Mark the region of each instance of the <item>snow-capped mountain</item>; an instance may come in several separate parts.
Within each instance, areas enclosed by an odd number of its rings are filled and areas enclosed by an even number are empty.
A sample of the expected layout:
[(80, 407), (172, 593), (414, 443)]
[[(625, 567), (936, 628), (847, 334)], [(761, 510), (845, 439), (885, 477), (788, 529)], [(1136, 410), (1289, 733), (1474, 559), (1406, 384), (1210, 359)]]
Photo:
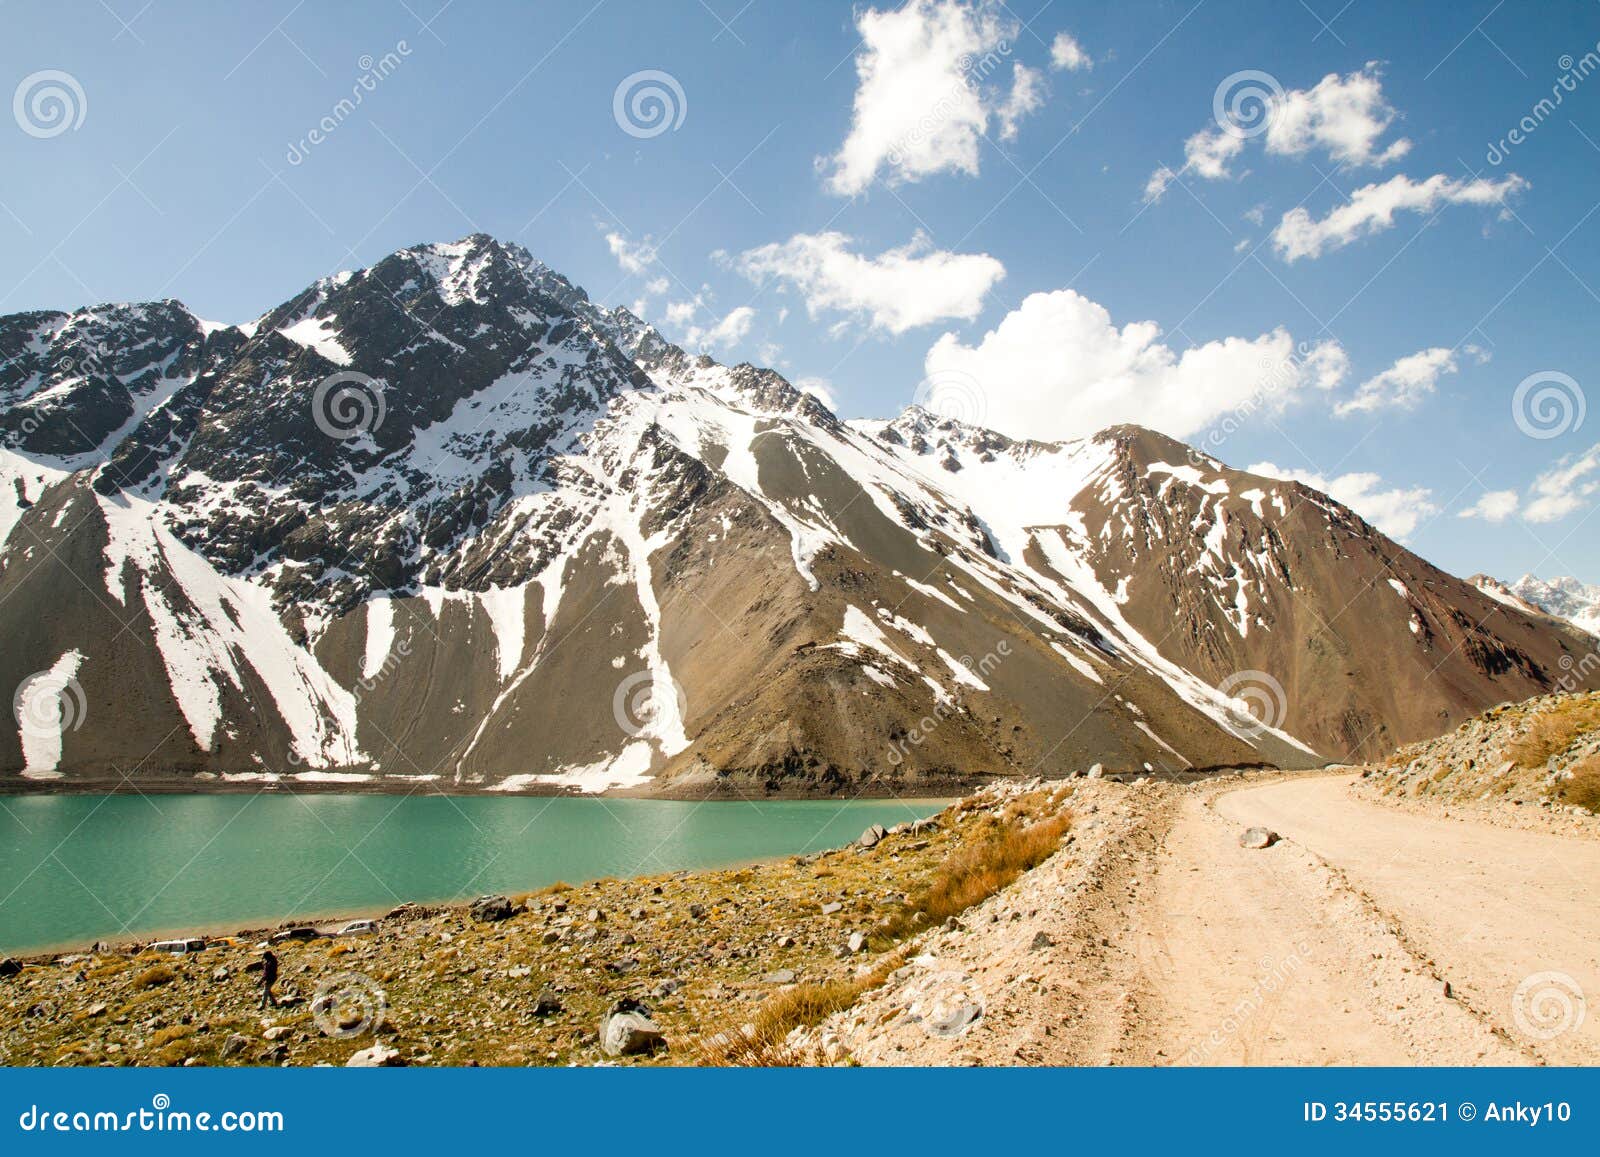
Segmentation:
[(1064, 774), (1097, 760), (1119, 768), (1313, 763), (1374, 753), (1439, 731), (1489, 704), (1549, 689), (1575, 637), (1430, 566), (1318, 491), (1237, 471), (1154, 432), (1125, 426), (1067, 444), (1019, 442), (912, 408), (891, 421), (844, 422), (772, 371), (690, 356), (626, 310), (604, 308), (521, 249), (478, 236), (399, 251), (368, 269), (324, 279), (244, 328), (204, 323), (174, 301), (0, 317), (0, 685), (14, 687), (17, 727), (0, 738), (0, 776), (99, 783), (295, 779), (525, 790), (614, 789), (685, 795), (942, 789), (981, 775)]
[[(1561, 576), (1544, 581), (1529, 573), (1512, 583), (1504, 584), (1483, 576), (1489, 584), (1541, 612), (1563, 619), (1592, 634), (1600, 635), (1600, 585), (1585, 584), (1572, 576)], [(1486, 591), (1490, 588), (1480, 583)]]

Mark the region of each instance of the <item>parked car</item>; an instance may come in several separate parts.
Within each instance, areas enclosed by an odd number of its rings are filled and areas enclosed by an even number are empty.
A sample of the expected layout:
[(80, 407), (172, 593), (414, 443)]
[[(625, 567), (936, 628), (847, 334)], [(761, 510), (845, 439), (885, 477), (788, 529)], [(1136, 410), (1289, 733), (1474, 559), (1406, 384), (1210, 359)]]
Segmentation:
[(352, 936), (377, 935), (379, 930), (379, 924), (377, 920), (369, 919), (361, 919), (346, 923), (333, 934), (337, 936)]
[(185, 954), (203, 951), (207, 946), (207, 940), (197, 937), (174, 939), (153, 942), (148, 947), (148, 951), (176, 954)]
[(322, 935), (314, 928), (307, 926), (298, 926), (281, 930), (272, 934), (269, 939), (270, 943), (281, 943), (291, 941), (306, 941), (318, 938)]

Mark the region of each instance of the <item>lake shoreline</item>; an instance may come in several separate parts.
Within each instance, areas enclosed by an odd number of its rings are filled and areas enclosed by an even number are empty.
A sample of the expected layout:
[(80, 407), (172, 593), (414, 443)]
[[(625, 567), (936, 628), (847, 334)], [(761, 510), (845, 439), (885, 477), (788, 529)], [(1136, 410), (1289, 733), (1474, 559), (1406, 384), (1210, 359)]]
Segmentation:
[(392, 781), (298, 780), (286, 777), (275, 780), (198, 780), (192, 776), (133, 781), (126, 779), (94, 779), (24, 780), (8, 774), (0, 779), (0, 799), (45, 796), (149, 795), (154, 796), (228, 796), (261, 794), (390, 796), (403, 797), (418, 795), (470, 798), (570, 798), (650, 800), (687, 802), (813, 801), (820, 802), (872, 801), (891, 802), (919, 799), (957, 799), (1007, 777), (988, 775), (947, 776), (900, 786), (878, 779), (842, 784), (830, 792), (763, 786), (755, 791), (738, 785), (664, 784), (589, 793), (563, 785), (533, 785), (512, 790), (487, 785), (438, 781)]
[[(490, 880), (437, 877), (437, 885), (414, 875), (408, 884), (385, 881), (393, 890), (386, 895), (343, 901), (305, 895), (305, 906), (260, 895), (241, 903), (239, 914), (195, 913), (193, 917), (169, 910), (149, 923), (97, 935), (91, 930), (0, 945), (0, 955), (35, 962), (67, 954), (91, 952), (98, 946), (117, 953), (131, 952), (153, 941), (193, 936), (261, 940), (277, 929), (305, 925), (332, 926), (351, 919), (383, 917), (403, 904), (433, 911), (462, 906), (486, 892), (519, 894), (547, 887), (559, 880), (569, 883), (615, 877), (608, 864), (589, 861), (572, 866), (532, 863)], [(727, 843), (724, 855), (717, 840), (697, 848), (691, 841), (666, 852), (638, 871), (690, 872), (723, 870), (772, 862), (805, 850), (817, 851), (840, 846), (860, 833), (853, 817), (826, 837), (827, 843), (801, 850), (793, 838), (774, 832), (772, 851), (752, 850), (750, 841)], [(944, 809), (955, 797), (921, 797), (912, 799), (843, 801), (851, 812), (863, 810), (862, 825), (881, 817), (885, 806), (893, 807), (896, 818), (924, 816)], [(685, 801), (628, 800), (626, 807), (653, 809), (657, 803), (668, 809), (660, 823), (676, 830), (684, 821), (675, 818), (684, 812)], [(84, 800), (97, 797), (104, 803), (135, 798), (137, 793), (77, 793), (21, 797), (47, 805), (50, 798)], [(730, 818), (738, 820), (740, 800), (700, 801), (722, 814), (712, 826), (726, 835)], [(318, 793), (317, 800), (337, 807), (341, 798), (373, 805), (374, 793)], [(746, 806), (816, 804), (824, 816), (833, 814), (824, 801), (778, 801), (744, 801)], [(516, 807), (517, 797), (493, 792), (470, 797), (479, 810), (491, 798)], [(206, 802), (214, 793), (166, 793), (163, 800)], [(566, 797), (559, 806), (591, 804), (606, 807), (597, 797)], [(257, 793), (262, 801), (286, 805), (293, 793)], [(9, 818), (25, 827), (34, 819), (25, 808)], [(283, 897), (296, 895), (300, 889), (284, 884)], [(245, 798), (234, 806), (254, 808), (254, 800)], [(194, 901), (202, 909), (211, 895), (205, 895)], [(420, 804), (439, 793), (428, 793), (415, 799)], [(63, 893), (59, 905), (76, 902)], [(220, 884), (206, 892), (225, 891), (227, 886)], [(486, 822), (481, 811), (474, 812), (478, 820)], [(237, 802), (240, 793), (226, 793)], [(559, 815), (550, 819), (560, 825)]]

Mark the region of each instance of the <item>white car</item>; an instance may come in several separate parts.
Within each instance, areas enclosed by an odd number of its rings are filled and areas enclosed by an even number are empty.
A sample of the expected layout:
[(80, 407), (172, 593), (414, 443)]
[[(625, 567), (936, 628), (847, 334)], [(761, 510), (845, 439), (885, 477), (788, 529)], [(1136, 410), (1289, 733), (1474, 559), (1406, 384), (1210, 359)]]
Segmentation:
[(379, 930), (378, 921), (370, 919), (362, 919), (349, 922), (337, 930), (336, 936), (376, 935)]
[(148, 946), (148, 950), (158, 952), (174, 954), (185, 954), (203, 951), (207, 946), (206, 939), (195, 937), (154, 942)]

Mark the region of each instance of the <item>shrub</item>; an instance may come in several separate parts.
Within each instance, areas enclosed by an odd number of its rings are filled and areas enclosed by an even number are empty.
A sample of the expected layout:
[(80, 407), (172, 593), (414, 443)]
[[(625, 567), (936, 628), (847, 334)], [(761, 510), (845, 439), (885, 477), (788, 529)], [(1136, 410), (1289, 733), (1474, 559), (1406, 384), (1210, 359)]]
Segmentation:
[(1525, 769), (1544, 766), (1551, 757), (1567, 751), (1582, 734), (1600, 729), (1600, 699), (1585, 697), (1563, 700), (1530, 720), (1523, 734), (1508, 745), (1507, 754)]
[(1555, 794), (1562, 802), (1586, 808), (1591, 811), (1600, 812), (1600, 754), (1590, 756), (1576, 764), (1570, 770), (1573, 777), (1555, 786)]
[(815, 1026), (834, 1013), (850, 1007), (865, 992), (879, 985), (903, 961), (903, 953), (897, 952), (884, 957), (871, 971), (848, 978), (794, 985), (767, 998), (756, 1010), (748, 1026), (697, 1039), (694, 1050), (698, 1064), (715, 1067), (791, 1067), (803, 1064), (806, 1059), (789, 1045), (787, 1038), (795, 1028)]
[(1012, 883), (1017, 877), (1046, 860), (1058, 847), (1071, 822), (1070, 814), (1058, 813), (1033, 823), (1005, 822), (994, 823), (990, 830), (944, 862), (924, 890), (913, 898), (911, 905), (886, 927), (890, 935), (898, 937), (929, 923), (937, 923), (960, 914)]
[(133, 978), (132, 984), (135, 989), (148, 989), (173, 982), (177, 977), (176, 971), (169, 965), (164, 963), (155, 965), (145, 969)]

